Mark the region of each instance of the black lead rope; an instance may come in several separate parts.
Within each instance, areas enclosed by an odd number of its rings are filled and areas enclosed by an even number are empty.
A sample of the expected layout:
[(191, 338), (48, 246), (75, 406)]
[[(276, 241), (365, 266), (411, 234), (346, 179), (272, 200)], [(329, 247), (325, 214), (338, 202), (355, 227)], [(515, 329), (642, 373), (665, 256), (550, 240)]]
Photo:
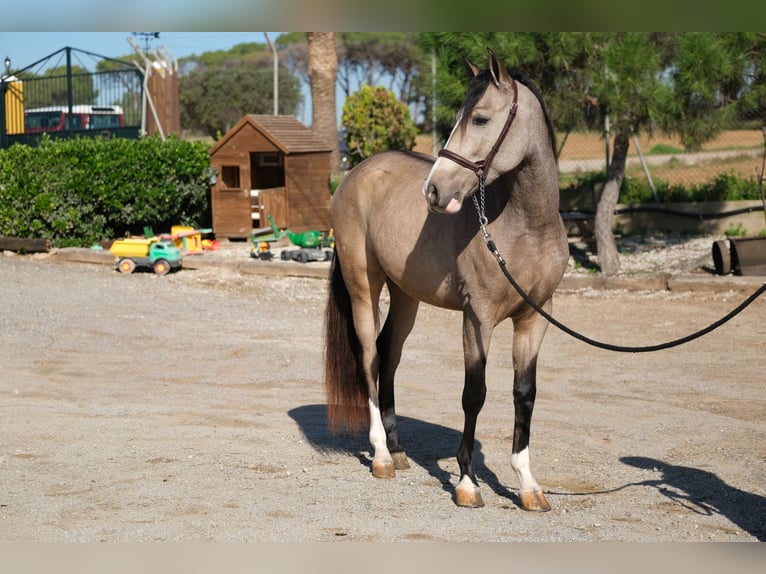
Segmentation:
[(515, 280), (507, 269), (506, 262), (498, 251), (495, 244), (487, 230), (487, 220), (483, 210), (484, 190), (483, 181), (481, 181), (480, 189), (481, 195), (481, 207), (474, 193), (474, 203), (479, 213), (480, 224), (484, 235), (484, 240), (489, 250), (496, 258), (503, 273), (514, 288), (524, 300), (528, 304), (538, 313), (556, 327), (575, 338), (592, 346), (611, 351), (629, 353), (635, 353), (652, 352), (672, 348), (687, 343), (711, 332), (726, 323), (741, 312), (766, 291), (766, 282), (762, 285), (742, 303), (722, 318), (708, 326), (689, 335), (664, 343), (646, 346), (623, 346), (606, 343), (594, 340), (568, 327), (557, 320), (534, 302)]

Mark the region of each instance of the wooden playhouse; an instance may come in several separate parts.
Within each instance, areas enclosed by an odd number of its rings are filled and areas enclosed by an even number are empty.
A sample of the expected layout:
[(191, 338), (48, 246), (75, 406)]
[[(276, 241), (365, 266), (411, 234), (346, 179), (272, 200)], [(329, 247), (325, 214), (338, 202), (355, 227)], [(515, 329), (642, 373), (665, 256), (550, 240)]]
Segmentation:
[(328, 230), (330, 226), (329, 210), (330, 146), (293, 116), (279, 115), (246, 115), (234, 126), (209, 150), (212, 166), (218, 174), (211, 190), (212, 229), (217, 238), (247, 238), (253, 229), (269, 226), (268, 215), (272, 215), (278, 227), (300, 232), (311, 229)]

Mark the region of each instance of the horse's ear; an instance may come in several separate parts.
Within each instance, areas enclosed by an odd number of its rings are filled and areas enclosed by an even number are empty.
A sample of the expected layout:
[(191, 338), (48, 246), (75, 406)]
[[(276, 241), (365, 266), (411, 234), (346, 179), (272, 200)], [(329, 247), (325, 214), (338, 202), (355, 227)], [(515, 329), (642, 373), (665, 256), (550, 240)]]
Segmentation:
[(487, 48), (489, 55), (489, 68), (491, 75), (494, 84), (498, 87), (502, 84), (511, 84), (512, 80), (510, 75), (506, 68), (499, 60), (496, 54), (491, 48)]
[(468, 71), (471, 75), (473, 77), (477, 76), (480, 72), (480, 68), (475, 65), (468, 60), (469, 59), (464, 59), (464, 63)]

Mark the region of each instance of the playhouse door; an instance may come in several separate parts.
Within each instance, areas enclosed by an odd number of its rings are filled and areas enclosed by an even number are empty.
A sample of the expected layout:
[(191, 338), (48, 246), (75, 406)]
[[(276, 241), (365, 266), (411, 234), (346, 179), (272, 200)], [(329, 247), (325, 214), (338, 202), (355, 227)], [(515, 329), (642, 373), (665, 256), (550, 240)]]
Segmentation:
[(259, 197), (261, 221), (266, 225), (268, 221), (268, 215), (272, 216), (277, 226), (281, 229), (288, 228), (289, 224), (286, 187), (274, 187), (276, 188), (263, 189), (259, 191)]
[(224, 188), (217, 184), (211, 193), (212, 203), (213, 230), (217, 238), (248, 238), (252, 229), (250, 190), (234, 188)]

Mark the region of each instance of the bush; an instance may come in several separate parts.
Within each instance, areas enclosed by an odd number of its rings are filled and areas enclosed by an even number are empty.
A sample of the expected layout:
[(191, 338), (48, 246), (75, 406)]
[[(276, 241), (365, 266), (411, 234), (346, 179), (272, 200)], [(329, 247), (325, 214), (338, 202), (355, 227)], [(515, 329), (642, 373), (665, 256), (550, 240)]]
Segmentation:
[(211, 174), (206, 144), (185, 142), (175, 137), (164, 141), (155, 136), (137, 140), (119, 139), (87, 139), (53, 140), (45, 136), (35, 148), (17, 144), (0, 152), (0, 235), (50, 239), (54, 246), (87, 246), (102, 240), (123, 235), (127, 232), (140, 233), (145, 225), (167, 231), (172, 224), (199, 225), (208, 215), (207, 193)]
[[(752, 178), (740, 178), (732, 171), (717, 174), (711, 181), (698, 184), (693, 184), (688, 187), (677, 184), (671, 185), (658, 178), (653, 179), (658, 198), (661, 203), (751, 200), (760, 200), (760, 193), (758, 183)], [(621, 188), (619, 199), (620, 203), (633, 205), (655, 202), (654, 195), (647, 181), (643, 178), (635, 178), (625, 177)], [(604, 184), (606, 180), (605, 171), (579, 174), (571, 185), (569, 189), (589, 191)]]
[(380, 86), (374, 87), (363, 85), (360, 90), (346, 99), (343, 109), (342, 122), (346, 129), (344, 138), (348, 146), (352, 166), (377, 152), (395, 149), (411, 150), (415, 145), (417, 129), (411, 119), (408, 106), (397, 100), (392, 91)]

